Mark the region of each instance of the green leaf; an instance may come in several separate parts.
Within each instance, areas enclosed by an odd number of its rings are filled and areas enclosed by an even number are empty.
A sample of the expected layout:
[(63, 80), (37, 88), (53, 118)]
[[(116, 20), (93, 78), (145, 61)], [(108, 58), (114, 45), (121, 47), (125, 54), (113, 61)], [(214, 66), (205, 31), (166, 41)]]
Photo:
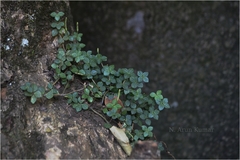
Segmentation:
[(137, 111), (139, 114), (143, 113), (142, 109), (141, 108), (137, 108)]
[(81, 69), (80, 71), (79, 69), (79, 75), (85, 75), (85, 71)]
[(156, 95), (153, 91), (152, 93), (151, 91), (150, 96), (154, 98)]
[(77, 63), (84, 59), (84, 57), (83, 56), (79, 56), (75, 58), (75, 60)]
[(127, 95), (130, 91), (131, 90), (124, 90), (124, 94)]
[(103, 94), (103, 93), (99, 91), (93, 96), (96, 98), (102, 98)]
[(87, 63), (84, 64), (84, 69), (87, 70), (90, 68), (90, 65)]
[(164, 151), (164, 148), (162, 142), (159, 142), (158, 147), (158, 148), (160, 151)]
[(137, 107), (135, 103), (131, 103), (131, 108), (133, 108), (133, 109)]
[(53, 89), (53, 94), (59, 94), (58, 90), (57, 89)]
[(121, 115), (118, 113), (117, 113), (113, 115), (112, 118), (112, 119), (116, 119), (120, 117)]
[(80, 43), (82, 35), (80, 32), (78, 35), (77, 33), (77, 41), (79, 41)]
[(54, 61), (55, 64), (59, 65), (62, 61), (60, 59), (56, 58)]
[(146, 118), (145, 122), (147, 125), (151, 125), (151, 120), (147, 119)]
[(72, 66), (71, 70), (73, 73), (77, 73), (78, 71), (79, 70), (75, 67), (77, 66)]
[(143, 125), (142, 128), (143, 131), (146, 131), (147, 130), (147, 126)]
[(67, 75), (67, 78), (68, 80), (72, 80), (73, 76), (71, 75)]
[(75, 108), (77, 112), (81, 111), (82, 109), (81, 105), (79, 104), (75, 104), (74, 103), (73, 108)]
[(164, 97), (163, 102), (165, 108), (170, 108), (169, 103), (168, 105), (168, 100), (169, 99), (165, 98)]
[(65, 73), (61, 73), (59, 74), (60, 78), (66, 78), (66, 74)]
[(129, 100), (126, 100), (125, 102), (125, 106), (130, 106), (130, 104), (131, 104)]
[(141, 113), (140, 118), (144, 120), (145, 118), (146, 120), (146, 117), (143, 113), (142, 115)]
[(108, 111), (109, 110), (105, 107), (105, 109), (104, 107), (102, 111), (104, 112), (102, 113), (107, 113)]
[(148, 83), (149, 81), (148, 77), (144, 77), (143, 80), (144, 82)]
[(71, 62), (67, 61), (65, 61), (66, 66), (71, 66), (72, 65)]
[(66, 35), (63, 37), (64, 41), (66, 41), (70, 38)]
[(73, 58), (71, 56), (67, 56), (67, 61), (71, 62), (72, 60), (73, 62)]
[[(66, 34), (67, 31), (66, 30), (63, 26), (62, 28), (59, 28), (59, 33), (62, 35)], [(60, 26), (59, 23), (58, 26)]]
[(97, 71), (96, 70), (92, 70), (91, 73), (91, 75), (95, 76), (97, 73)]
[(61, 18), (64, 14), (63, 12), (59, 12), (58, 14)]
[(71, 96), (76, 98), (78, 95), (78, 94), (79, 93), (75, 92), (72, 94), (73, 95)]
[(42, 97), (42, 95), (40, 91), (36, 91), (34, 94), (35, 97), (38, 98)]
[(59, 38), (58, 41), (59, 45), (60, 44), (64, 43), (64, 39), (63, 38)]
[(20, 89), (24, 91), (25, 90), (28, 88), (26, 84), (26, 83), (22, 85), (21, 85)]
[(57, 74), (60, 74), (61, 72), (62, 71), (58, 68), (55, 69), (55, 70)]
[(33, 84), (33, 90), (34, 92), (37, 91), (38, 87), (36, 84)]
[(146, 130), (144, 133), (144, 137), (147, 137), (148, 136), (148, 132)]
[(93, 101), (93, 97), (88, 96), (90, 97), (87, 98), (90, 103), (94, 102)]
[(58, 30), (54, 29), (55, 30), (51, 30), (53, 31), (51, 32), (53, 37), (57, 35), (58, 35)]
[(102, 71), (104, 75), (105, 76), (109, 76), (109, 75), (114, 73), (115, 72), (114, 67), (114, 65), (109, 65), (111, 66), (103, 66)]
[(83, 104), (85, 104), (83, 102), (85, 101), (80, 99), (82, 98), (80, 97), (77, 98), (78, 102), (78, 103)]
[(132, 83), (131, 86), (133, 88), (137, 88), (138, 84), (137, 86), (137, 83)]
[(64, 63), (61, 67), (61, 70), (65, 70), (67, 67)]
[(75, 37), (73, 36), (69, 36), (69, 41), (74, 41), (75, 39)]
[(153, 129), (152, 125), (151, 127), (150, 125), (148, 128), (148, 131), (152, 131)]
[(132, 138), (136, 141), (138, 141), (139, 138), (138, 135), (134, 135), (134, 138)]
[(50, 17), (55, 17), (56, 16), (56, 12), (52, 12), (50, 15), (52, 16)]
[(137, 72), (138, 78), (138, 82), (149, 82), (148, 76), (148, 72), (143, 72), (139, 71)]
[(126, 115), (126, 123), (127, 125), (131, 125), (132, 123), (131, 115)]
[(27, 86), (27, 90), (29, 93), (33, 93), (34, 92), (33, 87), (33, 85), (32, 85), (28, 87)]
[(82, 103), (82, 107), (85, 111), (86, 110), (88, 109), (88, 105), (84, 103), (83, 105)]
[(58, 65), (54, 63), (50, 66), (54, 69), (55, 69), (59, 66)]
[(152, 118), (154, 117), (154, 114), (153, 113), (149, 113), (149, 116), (147, 117)]
[(88, 88), (85, 88), (84, 90), (84, 94), (89, 95), (90, 91)]
[(59, 21), (60, 20), (60, 16), (61, 17), (65, 14), (62, 12), (57, 12), (59, 13), (54, 12), (50, 15), (55, 18), (56, 21)]
[(157, 92), (157, 95), (161, 95), (162, 93), (161, 89), (160, 91), (159, 89)]
[(107, 113), (108, 116), (111, 117), (115, 114), (116, 114), (116, 113), (118, 109), (116, 108), (114, 108), (109, 111)]
[(160, 111), (164, 109), (164, 106), (163, 105), (159, 105), (158, 107)]
[(31, 98), (31, 100), (30, 100), (33, 105), (36, 101), (37, 99), (38, 98), (33, 95)]
[(85, 44), (81, 43), (80, 44), (80, 48), (84, 48), (85, 46)]
[[(26, 84), (26, 83), (20, 87), (22, 90), (26, 90), (28, 87)], [(27, 81), (27, 83), (28, 83), (28, 82)], [(30, 85), (30, 84), (29, 83), (29, 85)]]
[(78, 98), (77, 97), (73, 97), (72, 100), (74, 103), (78, 103)]
[(34, 94), (28, 92), (24, 92), (24, 95), (28, 97), (30, 97)]
[(148, 137), (152, 137), (153, 135), (153, 134), (150, 130), (148, 133)]
[(51, 99), (53, 96), (53, 90), (52, 89), (45, 95), (47, 99)]
[(57, 23), (56, 27), (59, 31), (63, 25), (64, 27), (64, 23), (62, 22), (58, 22), (60, 23)]
[(134, 113), (135, 115), (137, 111), (135, 110), (137, 109), (132, 109), (131, 112), (132, 116)]
[(55, 23), (51, 23), (51, 27), (55, 28), (57, 25), (57, 23), (53, 22)]

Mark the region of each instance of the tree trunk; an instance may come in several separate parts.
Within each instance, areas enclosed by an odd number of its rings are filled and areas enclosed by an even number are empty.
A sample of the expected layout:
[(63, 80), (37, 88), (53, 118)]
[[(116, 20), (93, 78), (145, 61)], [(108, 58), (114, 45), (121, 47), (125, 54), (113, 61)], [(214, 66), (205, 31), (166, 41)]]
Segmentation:
[[(1, 60), (1, 140), (2, 143), (1, 156), (2, 159), (16, 158), (14, 159), (29, 159), (44, 158), (53, 159), (100, 158), (126, 158), (126, 155), (112, 135), (109, 130), (103, 127), (104, 121), (98, 116), (90, 111), (82, 111), (77, 113), (72, 107), (68, 106), (64, 99), (58, 98), (52, 100), (38, 101), (33, 106), (30, 102), (29, 98), (26, 98), (20, 87), (26, 82), (31, 82), (45, 87), (51, 77), (51, 68), (49, 67), (54, 59), (57, 48), (54, 44), (54, 40), (51, 35), (51, 28), (50, 24), (53, 20), (49, 13), (56, 11), (63, 11), (68, 18), (69, 25), (73, 26), (68, 2), (39, 2), (21, 2), (23, 1), (9, 2), (4, 1), (1, 6), (1, 51), (2, 55)], [(96, 105), (93, 107), (101, 107)]]

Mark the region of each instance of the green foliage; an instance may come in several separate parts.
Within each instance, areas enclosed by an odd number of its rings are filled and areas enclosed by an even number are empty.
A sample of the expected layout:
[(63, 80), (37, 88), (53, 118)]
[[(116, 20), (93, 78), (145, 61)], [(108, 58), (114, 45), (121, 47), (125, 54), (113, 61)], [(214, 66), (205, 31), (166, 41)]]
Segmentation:
[(68, 100), (67, 101), (68, 104), (72, 105), (72, 107), (76, 109), (77, 112), (81, 111), (83, 108), (83, 110), (87, 110), (88, 109), (88, 105), (83, 101), (85, 100), (82, 100), (77, 92), (73, 92), (75, 93), (70, 93), (65, 96)]
[(165, 150), (162, 142), (159, 142), (158, 144), (158, 148), (160, 151), (164, 151)]
[(30, 97), (31, 97), (31, 103), (34, 104), (37, 100), (38, 98), (42, 98), (44, 95), (47, 99), (51, 99), (54, 95), (54, 94), (58, 94), (58, 91), (57, 90), (53, 88), (53, 85), (49, 83), (47, 87), (48, 89), (47, 91), (44, 87), (40, 86), (36, 86), (38, 85), (32, 83), (26, 82), (25, 84), (21, 86), (21, 88), (24, 92), (25, 96)]
[(160, 93), (162, 93), (160, 89), (159, 92), (158, 90), (155, 94), (154, 92), (150, 93), (150, 96), (153, 97), (156, 103), (157, 104), (160, 111), (164, 109), (165, 108), (170, 108), (169, 104), (168, 103), (168, 99), (167, 98), (163, 98), (162, 94)]
[(103, 110), (103, 113), (107, 114), (108, 116), (113, 118), (114, 119), (119, 118), (121, 116), (118, 112), (118, 111), (122, 106), (118, 103), (117, 99), (114, 99), (110, 104), (109, 102)]
[(60, 20), (60, 16), (61, 17), (65, 14), (62, 12), (57, 12), (59, 13), (54, 12), (53, 11), (50, 15), (55, 18), (56, 21), (59, 21)]
[(42, 87), (37, 86), (36, 84), (32, 84), (28, 82), (26, 83), (25, 84), (21, 86), (21, 89), (26, 92), (24, 92), (25, 96), (31, 97), (31, 103), (35, 103), (37, 100), (37, 99), (42, 97), (45, 92), (45, 89)]
[[(47, 99), (51, 99), (55, 96), (63, 96), (67, 99), (67, 103), (77, 110), (77, 112), (89, 109), (89, 104), (93, 103), (95, 99), (102, 99), (105, 97), (111, 98), (113, 100), (102, 109), (102, 112), (113, 119), (119, 119), (128, 134), (127, 134), (133, 141), (142, 140), (153, 136), (151, 123), (151, 119), (158, 119), (159, 112), (165, 108), (169, 108), (168, 100), (167, 98), (163, 98), (161, 90), (153, 92), (149, 95), (142, 93), (143, 84), (149, 82), (148, 76), (148, 72), (135, 71), (131, 68), (120, 68), (116, 70), (114, 65), (102, 64), (107, 61), (107, 57), (100, 54), (98, 49), (97, 54), (93, 54), (92, 51), (85, 51), (81, 50), (86, 46), (81, 41), (82, 37), (82, 33), (75, 32), (71, 34), (67, 29), (66, 24), (67, 18), (65, 22), (61, 21), (64, 12), (54, 12), (50, 14), (54, 18), (55, 22), (51, 23), (52, 31), (52, 36), (57, 36), (59, 46), (56, 57), (51, 66), (54, 71), (54, 78), (55, 82), (51, 82), (44, 88), (28, 82), (24, 84), (21, 88), (24, 92), (25, 95), (31, 97), (31, 103), (35, 103), (40, 98), (46, 97)], [(55, 83), (60, 82), (65, 89), (70, 87), (72, 81), (79, 76), (85, 81), (83, 88), (78, 89), (66, 94), (59, 94), (58, 90), (55, 87)], [(125, 100), (122, 106), (118, 101), (120, 97)], [(133, 129), (133, 124), (139, 125), (140, 129)]]
[(142, 127), (143, 132), (144, 131), (143, 135), (145, 136), (143, 137), (152, 137), (153, 136), (152, 129), (153, 131), (153, 127), (151, 126), (148, 127), (144, 125)]

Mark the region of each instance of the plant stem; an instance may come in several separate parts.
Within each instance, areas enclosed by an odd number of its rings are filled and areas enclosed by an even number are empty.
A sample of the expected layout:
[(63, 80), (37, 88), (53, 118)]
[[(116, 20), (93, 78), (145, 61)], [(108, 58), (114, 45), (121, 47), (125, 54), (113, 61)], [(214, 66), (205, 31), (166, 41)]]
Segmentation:
[[(65, 96), (71, 93), (72, 93), (83, 90), (85, 88), (80, 88), (82, 89), (75, 90), (65, 94), (56, 94), (56, 96)], [(55, 95), (54, 94), (54, 96), (55, 96)]]
[(105, 120), (105, 122), (109, 123), (101, 114), (94, 110), (95, 109), (90, 108), (94, 113), (98, 115)]

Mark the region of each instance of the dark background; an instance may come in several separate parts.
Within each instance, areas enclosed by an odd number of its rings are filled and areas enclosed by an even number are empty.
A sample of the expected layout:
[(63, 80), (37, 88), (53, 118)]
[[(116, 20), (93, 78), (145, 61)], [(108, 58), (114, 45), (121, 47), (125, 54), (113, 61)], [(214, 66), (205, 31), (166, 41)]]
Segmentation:
[[(145, 86), (144, 91), (148, 93), (160, 89), (162, 90), (163, 96), (168, 98), (171, 108), (163, 111), (160, 113), (158, 122), (154, 122), (154, 132), (158, 141), (162, 140), (168, 145), (168, 149), (177, 159), (182, 158), (239, 158), (239, 2), (160, 2), (70, 2), (71, 7), (74, 20), (79, 22), (79, 29), (83, 36), (83, 41), (86, 45), (85, 50), (89, 49), (96, 53), (96, 48), (100, 48), (100, 53), (108, 57), (108, 63), (122, 68), (131, 67), (137, 70), (145, 71), (149, 72), (150, 83)], [(140, 15), (136, 21), (135, 26), (128, 28), (126, 23), (131, 21), (136, 13), (143, 13), (143, 20)], [(143, 26), (137, 33), (137, 25)]]

